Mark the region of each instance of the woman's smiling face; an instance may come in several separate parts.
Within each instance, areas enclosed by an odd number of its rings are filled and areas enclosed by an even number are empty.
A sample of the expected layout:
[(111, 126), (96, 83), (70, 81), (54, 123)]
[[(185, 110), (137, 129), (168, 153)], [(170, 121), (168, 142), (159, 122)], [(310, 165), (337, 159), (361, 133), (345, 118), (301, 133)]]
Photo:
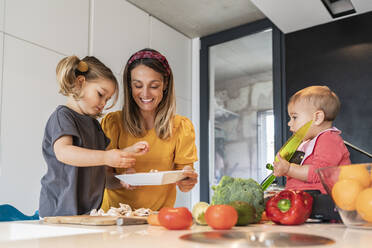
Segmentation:
[(149, 67), (141, 64), (134, 68), (131, 72), (131, 82), (132, 96), (134, 100), (142, 112), (149, 112), (152, 114), (154, 114), (159, 104), (163, 98), (164, 82), (163, 75)]

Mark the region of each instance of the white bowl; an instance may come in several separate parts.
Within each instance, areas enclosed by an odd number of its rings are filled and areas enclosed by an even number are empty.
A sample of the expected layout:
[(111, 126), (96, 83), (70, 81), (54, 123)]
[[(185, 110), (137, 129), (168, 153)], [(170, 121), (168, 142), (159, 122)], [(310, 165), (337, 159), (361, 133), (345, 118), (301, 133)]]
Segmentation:
[(174, 171), (165, 171), (146, 173), (140, 173), (128, 174), (116, 175), (117, 178), (122, 181), (130, 185), (135, 186), (156, 185), (161, 185), (175, 183), (180, 180), (184, 179), (185, 177), (183, 174), (183, 170), (178, 170)]

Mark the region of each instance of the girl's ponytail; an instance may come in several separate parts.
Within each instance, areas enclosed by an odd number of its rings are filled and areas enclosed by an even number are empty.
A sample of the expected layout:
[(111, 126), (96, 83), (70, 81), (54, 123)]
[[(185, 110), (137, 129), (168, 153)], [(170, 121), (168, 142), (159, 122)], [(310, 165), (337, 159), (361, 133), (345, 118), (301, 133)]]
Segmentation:
[(62, 59), (58, 64), (56, 70), (57, 80), (60, 86), (60, 88), (59, 93), (60, 93), (66, 96), (72, 95), (74, 98), (78, 98), (78, 90), (76, 90), (76, 76), (75, 72), (77, 68), (80, 61), (80, 59), (76, 56), (70, 56)]
[(56, 70), (57, 81), (58, 81), (60, 86), (59, 93), (60, 93), (66, 96), (71, 96), (78, 100), (81, 96), (81, 87), (77, 83), (77, 79), (79, 76), (83, 76), (87, 82), (99, 79), (106, 79), (111, 81), (115, 86), (115, 97), (111, 106), (106, 109), (110, 109), (116, 102), (118, 98), (118, 83), (112, 71), (107, 67), (103, 63), (93, 56), (87, 56), (80, 60), (77, 56), (70, 56), (62, 59), (58, 64)]

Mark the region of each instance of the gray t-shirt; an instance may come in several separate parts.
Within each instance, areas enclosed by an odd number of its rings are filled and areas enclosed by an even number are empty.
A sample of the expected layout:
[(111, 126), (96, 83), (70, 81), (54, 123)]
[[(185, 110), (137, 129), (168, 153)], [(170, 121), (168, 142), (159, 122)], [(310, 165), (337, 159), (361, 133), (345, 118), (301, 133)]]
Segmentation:
[(99, 150), (105, 150), (110, 141), (105, 135), (99, 123), (96, 119), (78, 113), (65, 106), (58, 106), (49, 119), (46, 126), (42, 146), (42, 152), (48, 168), (47, 173), (41, 178), (41, 189), (39, 207), (39, 213), (41, 217), (53, 216), (79, 215), (88, 213), (91, 209), (100, 207), (103, 196), (105, 184), (105, 170), (104, 166), (78, 167), (65, 164), (57, 160), (53, 147), (56, 140), (62, 136), (69, 135), (73, 137), (73, 145), (85, 148)]

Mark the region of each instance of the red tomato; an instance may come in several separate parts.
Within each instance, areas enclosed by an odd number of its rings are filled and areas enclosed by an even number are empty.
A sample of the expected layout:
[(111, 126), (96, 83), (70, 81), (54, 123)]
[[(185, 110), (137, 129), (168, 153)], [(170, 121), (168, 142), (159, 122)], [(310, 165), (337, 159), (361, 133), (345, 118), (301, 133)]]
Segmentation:
[(213, 206), (209, 206), (205, 214), (205, 218), (208, 225), (212, 227), (214, 229), (231, 229), (237, 222), (238, 218), (238, 214), (234, 207), (233, 207), (229, 205), (211, 205)]
[(168, 229), (173, 230), (180, 230), (189, 228), (192, 225), (193, 221), (191, 212), (186, 208), (184, 207), (175, 208), (171, 208), (165, 207), (160, 210), (158, 214), (158, 218), (161, 225)]

